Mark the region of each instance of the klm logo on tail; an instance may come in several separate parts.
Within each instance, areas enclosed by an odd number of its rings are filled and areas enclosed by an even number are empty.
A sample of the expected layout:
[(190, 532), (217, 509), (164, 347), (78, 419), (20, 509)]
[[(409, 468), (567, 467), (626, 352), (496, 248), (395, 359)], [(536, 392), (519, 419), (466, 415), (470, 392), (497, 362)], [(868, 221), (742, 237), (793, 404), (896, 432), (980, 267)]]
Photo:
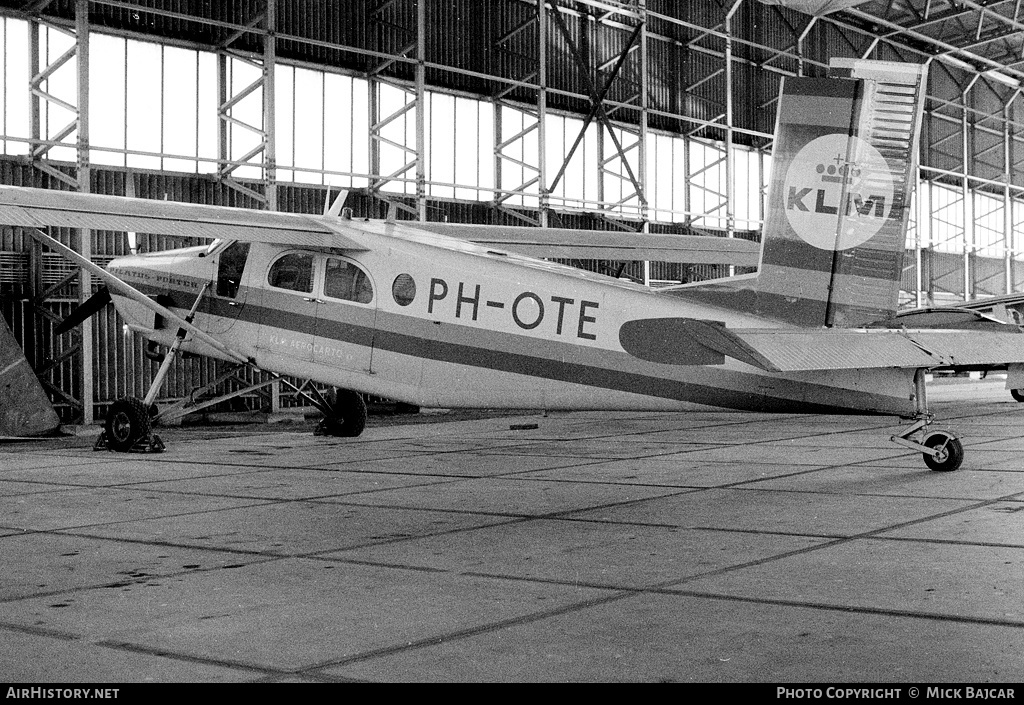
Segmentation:
[(876, 149), (860, 138), (843, 134), (831, 134), (812, 140), (797, 153), (788, 169), (783, 188), (786, 217), (794, 232), (804, 241), (816, 248), (830, 251), (854, 248), (868, 241), (881, 229), (889, 215), (893, 201), (893, 182), (887, 162)]
[(911, 188), (917, 177), (915, 151), (925, 92), (925, 72), (922, 66), (858, 60), (838, 61), (832, 78), (785, 77), (778, 112), (758, 273), (687, 288), (688, 296), (801, 327), (855, 327), (890, 318), (896, 311), (901, 286)]

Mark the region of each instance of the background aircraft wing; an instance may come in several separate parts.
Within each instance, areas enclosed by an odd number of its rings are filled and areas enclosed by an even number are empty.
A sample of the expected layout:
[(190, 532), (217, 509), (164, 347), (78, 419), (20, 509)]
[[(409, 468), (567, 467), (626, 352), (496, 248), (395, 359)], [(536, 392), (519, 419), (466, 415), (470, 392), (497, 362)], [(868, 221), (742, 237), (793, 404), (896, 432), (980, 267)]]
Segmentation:
[(963, 315), (968, 312), (974, 315), (974, 321), (986, 319), (1009, 323), (1024, 323), (1024, 293), (1017, 293), (977, 299), (944, 306), (934, 306), (902, 311), (896, 314), (895, 321), (909, 327), (928, 327), (927, 321), (944, 316), (948, 317), (959, 314), (964, 321), (963, 326), (968, 327), (974, 323)]
[(175, 202), (20, 187), (0, 186), (0, 223), (18, 226), (40, 228), (49, 226), (136, 232), (206, 238), (265, 242), (278, 244), (364, 251), (368, 249), (340, 223), (327, 223), (324, 218), (317, 216)]
[(491, 245), (533, 257), (672, 262), (695, 264), (730, 264), (738, 266), (758, 266), (761, 244), (747, 239), (692, 235), (660, 235), (641, 233), (566, 229), (441, 223), (407, 223), (416, 228), (485, 245)]
[(710, 350), (772, 372), (789, 372), (881, 368), (983, 367), (1024, 363), (1024, 335), (1016, 326), (1006, 326), (1006, 332), (964, 330), (820, 329), (728, 329), (719, 322), (684, 318), (658, 318), (629, 322), (620, 328), (620, 342), (630, 354), (645, 360), (670, 364), (689, 364), (673, 357), (673, 339), (692, 345), (693, 340)]

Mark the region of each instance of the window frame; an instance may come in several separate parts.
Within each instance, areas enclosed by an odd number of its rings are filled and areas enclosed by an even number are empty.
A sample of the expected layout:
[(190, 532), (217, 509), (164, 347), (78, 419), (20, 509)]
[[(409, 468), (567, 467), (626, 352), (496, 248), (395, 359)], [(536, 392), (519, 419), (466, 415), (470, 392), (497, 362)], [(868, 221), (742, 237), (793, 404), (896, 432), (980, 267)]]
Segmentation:
[[(370, 308), (376, 308), (379, 295), (379, 289), (370, 273), (369, 268), (351, 258), (334, 253), (320, 255), (321, 264), (318, 268), (319, 286), (315, 288), (319, 296), (328, 301), (345, 303)], [(328, 295), (326, 291), (327, 279), (327, 264), (329, 259), (336, 259), (356, 268), (363, 273), (370, 285), (372, 295), (370, 301), (365, 303), (352, 299), (338, 298)]]
[[(296, 249), (282, 252), (273, 257), (267, 269), (264, 278), (265, 285), (271, 290), (290, 293), (310, 298), (314, 297), (317, 290), (318, 269), (317, 264), (318, 257), (317, 253), (306, 250), (300, 250)], [(271, 274), (276, 264), (286, 257), (292, 255), (305, 255), (311, 257), (310, 286), (310, 290), (308, 291), (279, 286), (271, 283)]]

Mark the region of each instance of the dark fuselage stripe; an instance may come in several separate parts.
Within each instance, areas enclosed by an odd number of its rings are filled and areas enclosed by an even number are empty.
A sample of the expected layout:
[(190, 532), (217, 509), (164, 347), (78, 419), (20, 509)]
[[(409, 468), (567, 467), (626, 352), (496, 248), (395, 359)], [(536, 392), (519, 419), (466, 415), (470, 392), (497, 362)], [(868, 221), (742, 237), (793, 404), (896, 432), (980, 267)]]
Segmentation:
[[(834, 389), (825, 385), (773, 378), (774, 395), (731, 389), (710, 379), (707, 385), (625, 370), (626, 365), (642, 363), (628, 354), (556, 343), (489, 331), (457, 327), (472, 334), (519, 340), (523, 350), (535, 349), (538, 345), (553, 344), (564, 348), (564, 354), (545, 357), (512, 350), (435, 339), (426, 335), (412, 335), (369, 325), (359, 325), (252, 303), (237, 307), (229, 306), (226, 299), (209, 297), (200, 308), (207, 313), (311, 336), (316, 329), (317, 338), (332, 342), (347, 343), (420, 358), (653, 397), (730, 408), (792, 413), (870, 413), (882, 404), (876, 395), (850, 390), (843, 392), (849, 407), (811, 402), (818, 387), (823, 394)], [(598, 365), (566, 361), (569, 355), (578, 357), (582, 353), (607, 359), (606, 363)], [(756, 389), (761, 375), (728, 372), (732, 378), (744, 377), (749, 388)], [(370, 322), (374, 319), (375, 309), (351, 306), (351, 312)], [(432, 324), (419, 318), (390, 314), (386, 317), (408, 319), (412, 327)], [(700, 366), (703, 372), (712, 375), (725, 372)], [(249, 296), (258, 295), (259, 290), (251, 290)], [(456, 326), (447, 322), (442, 328)], [(788, 390), (793, 398), (783, 396)]]

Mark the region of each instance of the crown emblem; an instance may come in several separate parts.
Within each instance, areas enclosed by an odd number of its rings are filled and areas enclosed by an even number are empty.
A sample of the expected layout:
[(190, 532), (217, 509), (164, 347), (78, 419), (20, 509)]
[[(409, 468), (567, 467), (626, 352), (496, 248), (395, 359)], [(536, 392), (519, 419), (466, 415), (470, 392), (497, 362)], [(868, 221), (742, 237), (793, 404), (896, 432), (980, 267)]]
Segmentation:
[(861, 174), (861, 170), (855, 162), (848, 162), (838, 153), (830, 164), (817, 164), (816, 169), (817, 173), (821, 174), (821, 181), (829, 183), (844, 183), (848, 185)]

